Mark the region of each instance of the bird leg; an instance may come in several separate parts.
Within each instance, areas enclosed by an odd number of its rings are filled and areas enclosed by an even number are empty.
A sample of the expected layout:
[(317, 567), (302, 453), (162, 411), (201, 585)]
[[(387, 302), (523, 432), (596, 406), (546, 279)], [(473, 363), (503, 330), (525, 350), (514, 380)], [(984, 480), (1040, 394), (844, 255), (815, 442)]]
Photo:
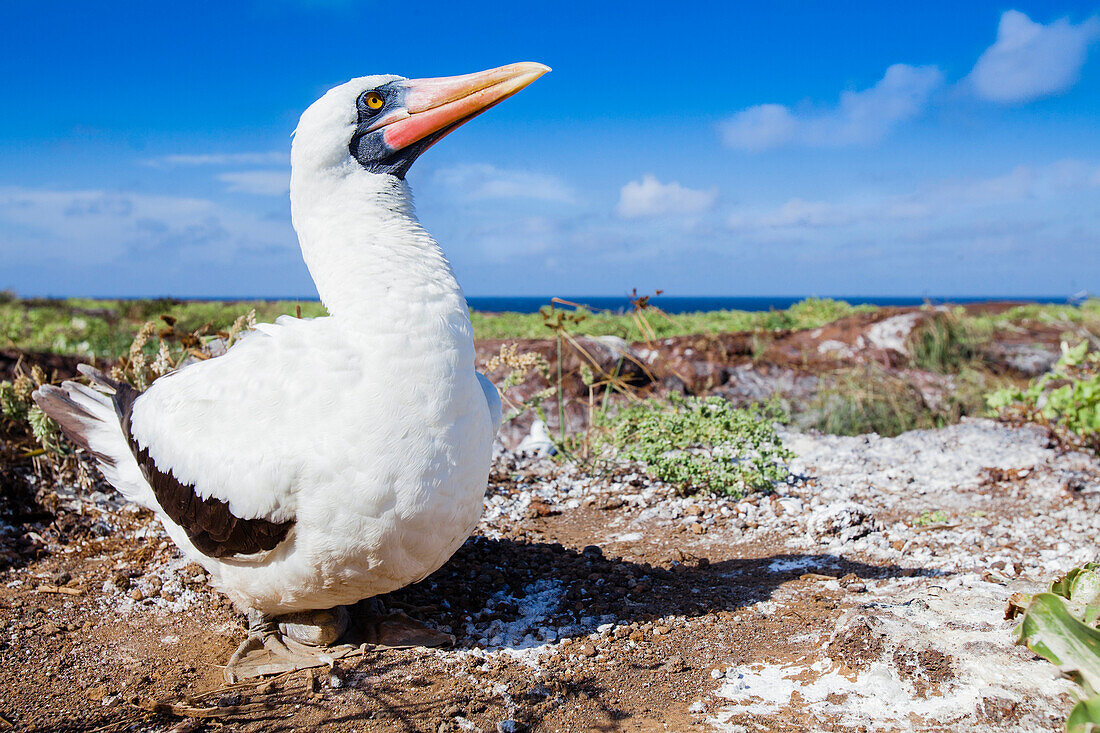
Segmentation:
[(239, 646), (230, 659), (224, 671), (226, 681), (232, 683), (242, 679), (327, 665), (350, 649), (333, 649), (330, 645), (337, 641), (347, 628), (349, 616), (346, 608), (341, 606), (328, 610), (302, 612), (276, 617), (251, 609), (248, 614), (248, 636)]

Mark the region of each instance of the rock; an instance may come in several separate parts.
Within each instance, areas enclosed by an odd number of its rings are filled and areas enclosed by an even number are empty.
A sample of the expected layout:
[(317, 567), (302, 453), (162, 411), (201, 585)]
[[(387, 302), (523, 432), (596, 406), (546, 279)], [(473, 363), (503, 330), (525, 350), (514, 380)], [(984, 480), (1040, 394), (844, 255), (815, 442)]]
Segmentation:
[(546, 423), (540, 419), (535, 419), (528, 434), (515, 449), (516, 455), (536, 457), (540, 458), (554, 455), (558, 452), (556, 446), (550, 436)]
[(108, 696), (108, 691), (106, 687), (102, 685), (100, 685), (87, 689), (84, 693), (85, 698), (92, 702), (101, 701)]
[(526, 725), (518, 721), (511, 719), (507, 719), (498, 722), (496, 726), (497, 733), (525, 733), (528, 729)]
[(533, 499), (529, 504), (524, 515), (528, 518), (537, 518), (561, 514), (551, 504), (541, 499)]
[(674, 673), (679, 673), (688, 669), (681, 655), (677, 654), (670, 655), (661, 666), (663, 670)]
[(240, 705), (242, 698), (240, 693), (229, 693), (231, 694), (222, 695), (217, 702), (217, 707), (222, 708), (236, 707), (236, 706)]

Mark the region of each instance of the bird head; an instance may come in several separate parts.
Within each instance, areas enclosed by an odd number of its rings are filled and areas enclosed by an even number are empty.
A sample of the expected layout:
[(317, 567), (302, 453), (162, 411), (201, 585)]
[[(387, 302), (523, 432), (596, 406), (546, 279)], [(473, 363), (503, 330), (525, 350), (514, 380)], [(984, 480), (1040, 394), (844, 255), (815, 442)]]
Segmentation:
[(296, 130), (292, 154), (292, 166), (324, 167), (358, 166), (370, 172), (403, 177), (417, 157), (437, 141), (462, 124), (521, 90), (550, 70), (546, 65), (530, 62), (522, 62), (462, 76), (421, 79), (409, 79), (390, 75), (360, 77), (332, 89), (305, 111)]

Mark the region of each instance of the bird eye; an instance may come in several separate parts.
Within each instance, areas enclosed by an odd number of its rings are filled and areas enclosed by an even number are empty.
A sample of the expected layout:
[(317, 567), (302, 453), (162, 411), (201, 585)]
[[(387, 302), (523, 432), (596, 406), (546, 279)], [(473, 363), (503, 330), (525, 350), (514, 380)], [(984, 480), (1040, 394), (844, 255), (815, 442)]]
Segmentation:
[(364, 95), (364, 101), (367, 107), (371, 110), (378, 110), (382, 108), (384, 104), (384, 100), (381, 94), (374, 92), (369, 92)]

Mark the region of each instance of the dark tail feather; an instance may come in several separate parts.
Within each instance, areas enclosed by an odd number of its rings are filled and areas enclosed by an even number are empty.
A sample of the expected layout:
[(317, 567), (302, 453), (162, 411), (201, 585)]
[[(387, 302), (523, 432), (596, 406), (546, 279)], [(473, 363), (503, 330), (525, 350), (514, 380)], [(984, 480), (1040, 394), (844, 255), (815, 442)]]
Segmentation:
[(88, 426), (103, 421), (74, 400), (66, 388), (49, 385), (42, 385), (33, 394), (33, 399), (43, 412), (56, 421), (67, 438), (75, 444), (108, 465), (115, 465), (114, 459), (91, 448), (87, 435)]
[(96, 387), (108, 393), (114, 393), (118, 391), (119, 386), (119, 382), (106, 376), (103, 372), (87, 364), (79, 364), (77, 367), (78, 372), (85, 377)]

